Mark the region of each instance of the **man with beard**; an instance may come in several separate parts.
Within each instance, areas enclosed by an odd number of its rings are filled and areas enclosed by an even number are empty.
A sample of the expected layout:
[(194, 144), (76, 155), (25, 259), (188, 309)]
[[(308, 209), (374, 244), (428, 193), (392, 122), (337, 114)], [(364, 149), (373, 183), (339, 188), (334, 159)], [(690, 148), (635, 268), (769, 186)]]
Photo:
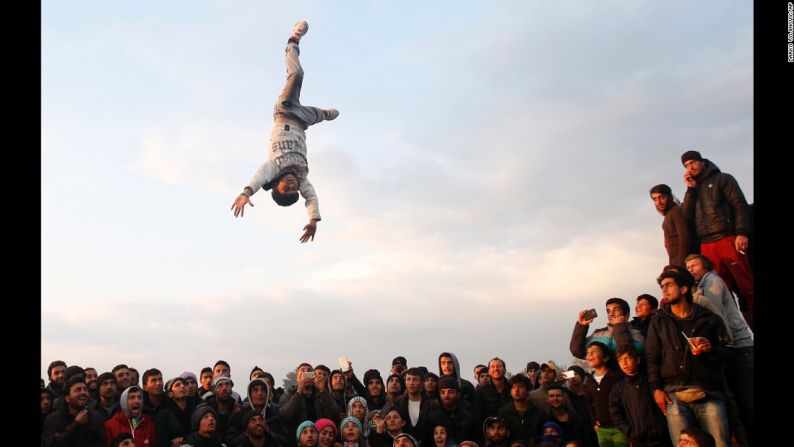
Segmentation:
[(167, 405), (158, 413), (156, 421), (156, 429), (158, 444), (162, 447), (173, 447), (180, 446), (184, 438), (191, 431), (191, 415), (195, 407), (189, 404), (187, 397), (187, 387), (184, 379), (180, 377), (176, 377), (166, 382), (165, 391), (169, 397)]
[(239, 441), (240, 442), (226, 443), (230, 446), (243, 447), (272, 447), (275, 445), (267, 438), (266, 431), (267, 426), (263, 414), (250, 408), (237, 413), (243, 415), (242, 422), (245, 428), (245, 431)]
[(96, 382), (98, 377), (98, 373), (96, 369), (92, 367), (88, 367), (84, 369), (85, 378), (89, 393), (90, 398), (94, 400), (98, 400), (98, 383)]
[(695, 280), (688, 271), (680, 269), (665, 269), (657, 279), (667, 304), (657, 312), (650, 325), (646, 353), (649, 386), (653, 393), (654, 400), (667, 419), (671, 440), (677, 445), (681, 430), (691, 426), (698, 426), (711, 434), (719, 447), (729, 447), (729, 429), (723, 393), (725, 385), (718, 350), (726, 337), (724, 325), (718, 316), (693, 302), (691, 291)]
[(466, 406), (462, 405), (459, 378), (453, 375), (447, 375), (440, 378), (438, 386), (441, 401), (441, 405), (428, 415), (428, 422), (424, 427), (424, 445), (433, 445), (433, 429), (440, 424), (445, 427), (448, 437), (448, 441), (454, 444), (458, 444), (466, 440), (480, 440), (482, 436), (477, 429), (479, 425), (474, 414)]
[(97, 412), (86, 408), (89, 397), (88, 389), (85, 383), (84, 375), (79, 374), (72, 377), (64, 386), (63, 391), (64, 405), (58, 410), (52, 413), (45, 419), (42, 436), (42, 443), (44, 447), (59, 446), (89, 447), (104, 447), (105, 443), (102, 416)]
[(503, 421), (495, 417), (487, 417), (484, 421), (482, 426), (485, 443), (484, 447), (507, 447), (509, 432)]
[(497, 415), (500, 408), (506, 404), (512, 401), (511, 394), (511, 389), (505, 377), (506, 369), (505, 363), (502, 359), (495, 357), (489, 361), (487, 370), (490, 379), (478, 389), (475, 394), (475, 414), (480, 420)]
[(124, 390), (131, 385), (131, 374), (130, 370), (128, 366), (124, 364), (119, 364), (114, 367), (111, 372), (116, 378), (116, 382), (117, 392), (120, 397)]
[(120, 410), (115, 376), (109, 372), (104, 372), (98, 376), (97, 380), (98, 388), (98, 399), (94, 409), (102, 415), (104, 421), (106, 421), (117, 412)]
[(143, 390), (136, 386), (132, 385), (123, 392), (120, 398), (119, 403), (121, 410), (104, 423), (105, 439), (111, 440), (120, 434), (126, 432), (132, 434), (136, 447), (150, 447), (156, 444), (156, 436), (155, 423), (149, 415), (143, 413)]
[(264, 426), (264, 434), (267, 438), (268, 446), (288, 445), (291, 437), (279, 415), (278, 406), (270, 401), (271, 389), (265, 379), (253, 379), (248, 385), (244, 408), (234, 414), (230, 419), (224, 437), (224, 442), (228, 445), (236, 445), (242, 442), (249, 435), (245, 434), (249, 431), (250, 409), (261, 415)]
[(653, 187), (650, 191), (650, 196), (656, 209), (664, 218), (662, 226), (664, 237), (664, 245), (668, 254), (669, 261), (668, 264), (673, 265), (684, 266), (684, 258), (689, 254), (697, 251), (696, 246), (693, 242), (692, 229), (681, 208), (675, 199), (669, 186), (664, 184), (660, 184)]
[(224, 436), (229, 420), (236, 412), (240, 411), (240, 407), (232, 397), (232, 391), (233, 383), (229, 377), (223, 376), (219, 376), (214, 379), (213, 386), (213, 395), (207, 398), (206, 402), (214, 411), (217, 435), (221, 438)]
[(700, 253), (709, 258), (714, 265), (714, 270), (738, 297), (741, 309), (749, 326), (753, 329), (754, 303), (754, 284), (753, 273), (748, 258), (750, 227), (749, 207), (742, 191), (734, 177), (721, 171), (712, 161), (703, 158), (699, 152), (691, 150), (682, 154), (681, 161), (685, 168), (684, 179), (687, 189), (682, 206), (684, 216), (688, 219), (694, 219), (696, 232), (700, 242)]
[(57, 360), (50, 363), (48, 367), (48, 373), (49, 383), (47, 387), (53, 395), (53, 400), (61, 396), (63, 392), (64, 376), (67, 366), (65, 362), (61, 360)]

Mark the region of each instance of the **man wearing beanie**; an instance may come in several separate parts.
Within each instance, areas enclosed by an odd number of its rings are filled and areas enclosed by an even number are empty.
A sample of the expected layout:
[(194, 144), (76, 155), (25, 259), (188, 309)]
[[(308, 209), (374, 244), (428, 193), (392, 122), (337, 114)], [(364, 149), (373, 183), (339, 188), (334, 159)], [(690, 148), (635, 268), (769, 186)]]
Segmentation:
[(197, 406), (191, 417), (191, 424), (192, 432), (183, 439), (183, 444), (193, 447), (225, 447), (217, 433), (217, 423), (215, 411), (206, 403), (202, 403)]
[(438, 384), (441, 405), (428, 415), (428, 422), (424, 428), (424, 445), (433, 445), (433, 429), (440, 424), (445, 427), (448, 437), (448, 441), (454, 445), (466, 440), (474, 440), (478, 441), (482, 438), (475, 415), (470, 409), (470, 405), (461, 400), (461, 390), (458, 378), (452, 375), (445, 375), (440, 378)]
[(256, 447), (273, 446), (273, 444), (267, 435), (266, 431), (267, 425), (262, 413), (250, 408), (249, 408), (236, 413), (242, 416), (241, 420), (244, 430), (238, 441), (225, 441), (226, 446)]
[(452, 375), (456, 377), (458, 381), (459, 387), (461, 393), (460, 398), (474, 405), (475, 389), (473, 384), (461, 377), (460, 368), (460, 364), (455, 354), (450, 352), (442, 352), (439, 356), (438, 365), (439, 363), (439, 376)]
[(287, 428), (280, 418), (278, 406), (270, 401), (270, 387), (264, 379), (258, 378), (251, 381), (247, 387), (247, 396), (244, 407), (230, 418), (226, 431), (223, 437), (224, 441), (227, 445), (237, 445), (248, 436), (247, 431), (252, 427), (249, 427), (250, 411), (254, 411), (262, 416), (268, 443), (272, 446), (274, 442), (279, 445), (288, 445), (291, 441), (291, 436)]
[(213, 394), (204, 401), (214, 410), (216, 422), (216, 432), (220, 438), (224, 437), (230, 419), (236, 412), (240, 411), (241, 408), (232, 397), (232, 392), (233, 382), (228, 376), (217, 376), (213, 382)]
[(671, 188), (665, 184), (660, 184), (653, 187), (650, 191), (650, 197), (658, 213), (664, 217), (662, 225), (664, 241), (664, 246), (668, 254), (668, 264), (685, 266), (684, 259), (688, 254), (698, 252), (699, 248), (694, 237), (694, 230), (690, 222), (684, 216), (682, 208), (674, 197)]
[(725, 386), (718, 350), (726, 335), (724, 325), (718, 316), (693, 302), (691, 290), (695, 280), (686, 269), (671, 268), (664, 270), (657, 279), (667, 304), (657, 312), (650, 324), (646, 349), (648, 384), (656, 403), (667, 419), (670, 435), (674, 445), (678, 445), (678, 436), (683, 428), (697, 426), (709, 432), (715, 439), (718, 447), (730, 447), (730, 436), (723, 390)]
[(46, 446), (103, 447), (107, 444), (104, 438), (103, 421), (102, 416), (97, 412), (87, 408), (88, 398), (88, 391), (83, 374), (77, 374), (64, 384), (63, 391), (64, 404), (60, 409), (49, 414), (45, 420), (42, 432), (42, 444)]
[(682, 206), (684, 216), (690, 220), (694, 219), (696, 233), (700, 241), (700, 253), (709, 258), (714, 265), (715, 271), (739, 298), (740, 307), (751, 329), (754, 327), (754, 284), (753, 273), (747, 255), (749, 246), (750, 224), (749, 207), (742, 191), (734, 177), (721, 171), (714, 163), (707, 159), (702, 158), (699, 152), (690, 149), (682, 155), (681, 160), (685, 168), (684, 181), (687, 189)]
[(97, 377), (98, 400), (94, 408), (96, 410), (102, 415), (104, 420), (106, 421), (114, 414), (118, 411), (120, 411), (115, 376), (109, 372), (104, 372)]

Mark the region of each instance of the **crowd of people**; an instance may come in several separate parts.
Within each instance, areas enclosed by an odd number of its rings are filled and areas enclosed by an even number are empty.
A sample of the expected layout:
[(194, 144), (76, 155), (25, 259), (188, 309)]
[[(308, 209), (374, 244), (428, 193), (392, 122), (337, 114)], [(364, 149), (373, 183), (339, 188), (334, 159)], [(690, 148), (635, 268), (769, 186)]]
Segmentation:
[[(607, 326), (588, 333), (593, 316), (584, 310), (579, 313), (570, 341), (570, 354), (587, 362), (587, 370), (577, 364), (562, 372), (553, 362), (529, 362), (522, 372), (508, 375), (506, 362), (497, 357), (474, 369), (474, 383), (463, 378), (456, 355), (443, 351), (438, 358), (437, 373), (420, 366), (408, 367), (405, 357), (396, 357), (385, 381), (377, 369), (368, 369), (359, 380), (350, 364), (340, 370), (302, 362), (296, 369), (296, 383), (284, 389), (276, 386), (273, 376), (259, 367), (252, 368), (243, 396), (234, 391), (228, 363), (221, 360), (195, 374), (189, 371), (166, 380), (157, 368), (146, 369), (139, 383), (138, 372), (122, 363), (99, 375), (96, 369), (52, 361), (47, 370), (49, 383), (41, 387), (41, 440), (43, 446), (127, 446), (150, 447), (207, 446), (328, 447), (640, 447), (651, 446), (746, 447), (754, 444), (753, 403), (753, 360), (754, 288), (750, 259), (751, 211), (736, 180), (694, 150), (682, 154), (686, 192), (680, 205), (668, 185), (660, 184), (650, 190), (651, 199), (664, 218), (662, 228), (670, 262), (657, 278), (663, 300), (646, 293), (636, 297), (635, 317), (630, 320), (630, 303), (617, 297), (606, 300)], [(299, 96), (302, 73), (298, 59), (300, 38), (309, 26), (299, 21), (287, 47), (288, 81), (274, 113), (277, 131), (303, 142), (305, 125), (336, 118), (339, 112), (300, 106)], [(294, 144), (303, 149), (300, 170), (278, 170), (270, 159), (232, 206), (240, 216), (251, 195), (260, 187), (273, 188), (274, 198), (287, 191), (292, 204), (300, 193), (306, 197), (310, 220), (300, 241), (313, 239), (319, 217), (314, 191), (306, 178), (305, 147)], [(312, 113), (311, 118), (292, 123), (286, 113)]]

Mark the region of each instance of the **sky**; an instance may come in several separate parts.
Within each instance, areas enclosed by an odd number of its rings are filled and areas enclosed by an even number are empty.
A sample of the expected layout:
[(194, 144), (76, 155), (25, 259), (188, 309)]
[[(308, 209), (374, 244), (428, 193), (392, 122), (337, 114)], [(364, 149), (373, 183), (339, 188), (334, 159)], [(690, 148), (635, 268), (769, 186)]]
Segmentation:
[[(41, 377), (55, 358), (103, 372), (122, 362), (143, 371), (156, 366), (168, 378), (227, 360), (237, 383), (244, 384), (256, 364), (280, 379), (302, 361), (338, 367), (337, 357), (348, 356), (359, 376), (372, 367), (386, 375), (395, 355), (436, 371), (439, 352), (455, 352), (469, 381), (473, 367), (498, 355), (512, 372), (520, 372), (530, 360), (571, 364), (568, 342), (579, 310), (595, 307), (603, 316), (604, 300), (615, 295), (631, 302), (642, 292), (661, 297), (655, 279), (667, 261), (659, 216), (647, 194), (652, 185), (667, 183), (683, 199), (681, 153), (694, 148), (738, 180), (749, 203), (753, 201), (753, 9), (750, 1), (507, 1), (503, 2), (291, 1), (55, 2), (42, 2), (42, 188)], [(301, 42), (301, 60), (305, 73), (301, 103), (340, 110), (339, 118), (307, 129), (309, 176), (317, 192), (322, 216), (314, 242), (297, 241), (308, 218), (302, 203), (282, 209), (260, 190), (242, 219), (233, 217), (230, 204), (266, 158), (273, 104), (285, 81), (284, 46), (296, 20), (307, 19), (310, 29)]]

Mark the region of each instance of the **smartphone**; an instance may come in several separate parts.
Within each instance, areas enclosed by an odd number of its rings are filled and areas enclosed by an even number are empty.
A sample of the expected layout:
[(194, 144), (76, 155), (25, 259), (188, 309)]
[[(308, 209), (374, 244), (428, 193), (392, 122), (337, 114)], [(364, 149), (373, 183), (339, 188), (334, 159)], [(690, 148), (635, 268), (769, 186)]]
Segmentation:
[(302, 379), (306, 379), (308, 378), (312, 379), (315, 377), (315, 373), (312, 371), (305, 371), (307, 372), (303, 372), (301, 376)]
[(597, 317), (598, 315), (595, 308), (594, 310), (594, 308), (586, 311), (585, 310), (584, 317), (583, 315), (584, 320), (591, 320)]
[(340, 367), (341, 368), (343, 372), (349, 371), (350, 369), (350, 363), (346, 356), (340, 356), (338, 360)]
[(565, 371), (562, 373), (562, 377), (565, 379), (571, 379), (575, 376), (575, 372), (573, 371)]

